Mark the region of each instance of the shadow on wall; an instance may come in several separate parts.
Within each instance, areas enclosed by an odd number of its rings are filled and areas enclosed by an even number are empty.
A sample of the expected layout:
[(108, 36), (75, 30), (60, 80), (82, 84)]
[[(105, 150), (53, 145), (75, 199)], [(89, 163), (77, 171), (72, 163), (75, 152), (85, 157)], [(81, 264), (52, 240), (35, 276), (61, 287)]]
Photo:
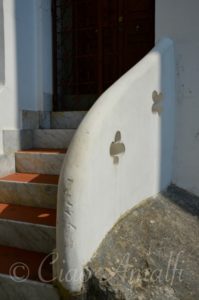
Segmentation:
[(162, 110), (163, 110), (160, 114), (160, 123), (161, 121), (160, 130), (160, 155), (159, 160), (158, 158), (160, 171), (159, 176), (159, 190), (162, 191), (165, 187), (165, 177), (168, 184), (171, 184), (172, 182), (174, 170), (174, 147), (176, 127), (176, 91), (175, 68), (175, 60), (174, 45), (173, 43), (172, 55), (170, 56), (170, 60), (167, 64), (165, 56), (160, 56), (160, 93), (162, 93), (162, 97), (160, 101), (162, 102)]
[[(5, 85), (1, 89), (0, 100), (0, 130), (2, 130), (2, 143), (0, 146), (1, 153), (7, 154), (5, 150), (3, 139), (3, 129), (12, 131), (17, 141), (17, 145), (21, 146), (19, 149), (23, 147), (21, 140), (24, 137), (18, 138), (15, 134), (14, 130), (18, 130), (23, 128), (22, 115), (22, 110), (33, 111), (45, 110), (50, 111), (52, 104), (52, 69), (51, 20), (51, 0), (28, 0), (16, 0), (6, 1), (0, 0), (0, 86), (5, 81)], [(5, 66), (5, 80), (4, 79), (4, 64)], [(5, 56), (3, 46), (5, 49)], [(19, 131), (19, 135), (22, 133)]]
[(21, 109), (35, 111), (51, 111), (52, 107), (52, 31), (51, 0), (28, 0), (15, 0), (16, 30), (17, 56), (17, 62), (18, 92)]
[[(0, 172), (1, 175), (7, 174), (13, 172), (15, 168), (14, 155), (14, 151), (23, 147), (21, 132), (20, 131), (22, 125), (21, 114), (23, 108), (23, 97), (26, 98), (26, 102), (27, 104), (31, 102), (34, 94), (30, 87), (35, 87), (32, 78), (32, 73), (34, 74), (33, 64), (32, 53), (36, 51), (34, 44), (34, 37), (32, 33), (31, 34), (33, 17), (29, 12), (33, 11), (31, 6), (32, 0), (28, 1), (20, 0), (6, 1), (0, 0), (0, 89), (0, 125), (1, 141), (0, 150), (1, 154), (0, 159), (1, 163)], [(9, 143), (10, 145), (9, 149), (13, 147), (13, 151), (8, 151), (7, 147)]]
[(37, 50), (36, 40), (37, 36), (36, 28), (36, 24), (34, 24), (35, 18), (35, 9), (34, 4), (32, 0), (27, 1), (25, 0), (14, 1), (15, 25), (16, 47), (16, 78), (18, 106), (18, 110), (32, 110), (36, 109), (35, 105), (36, 89), (35, 74), (37, 67), (35, 59), (35, 55)]

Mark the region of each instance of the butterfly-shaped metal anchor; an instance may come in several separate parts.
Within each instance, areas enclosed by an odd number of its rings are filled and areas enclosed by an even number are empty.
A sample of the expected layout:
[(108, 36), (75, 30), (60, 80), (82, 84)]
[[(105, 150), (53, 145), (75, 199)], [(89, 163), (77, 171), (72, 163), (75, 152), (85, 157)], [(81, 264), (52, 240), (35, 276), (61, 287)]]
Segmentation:
[(119, 155), (125, 152), (125, 146), (121, 141), (121, 132), (119, 131), (117, 131), (115, 135), (115, 138), (113, 142), (111, 143), (110, 148), (110, 154), (113, 158), (113, 160), (114, 164), (118, 164), (119, 162)]
[(158, 93), (157, 91), (153, 91), (152, 96), (153, 102), (154, 102), (152, 106), (152, 112), (154, 113), (158, 113), (160, 115), (163, 110), (163, 103), (162, 105), (163, 98), (163, 94), (162, 92)]

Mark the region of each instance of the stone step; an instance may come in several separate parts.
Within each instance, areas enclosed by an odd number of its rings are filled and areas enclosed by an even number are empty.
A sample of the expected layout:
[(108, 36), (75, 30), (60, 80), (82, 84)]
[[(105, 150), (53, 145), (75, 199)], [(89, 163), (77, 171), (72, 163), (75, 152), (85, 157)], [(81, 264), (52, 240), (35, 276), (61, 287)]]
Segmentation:
[(31, 251), (24, 250), (10, 247), (0, 246), (0, 300), (16, 300), (20, 299), (27, 300), (34, 300), (38, 299), (47, 300), (60, 300), (57, 289), (52, 286), (52, 277), (53, 279), (52, 270), (52, 257), (43, 253), (38, 253)]
[(66, 149), (28, 149), (30, 150), (25, 150), (16, 152), (15, 156), (16, 166), (16, 170), (17, 172), (28, 173), (37, 173), (44, 174), (59, 175), (65, 155), (66, 151)]
[(38, 129), (33, 131), (33, 148), (41, 148), (64, 149), (68, 148), (68, 147), (75, 132), (75, 130), (73, 129)]
[(49, 253), (55, 248), (56, 222), (56, 210), (54, 209), (39, 208), (17, 205), (0, 203), (0, 245), (16, 247), (19, 248), (38, 252)]
[(0, 202), (10, 204), (23, 205), (35, 207), (56, 208), (57, 193), (57, 189), (58, 181), (59, 176), (55, 175), (49, 175), (33, 173), (34, 174), (28, 173), (14, 173), (7, 176), (0, 178)]
[(51, 115), (51, 128), (58, 129), (62, 129), (66, 128), (71, 129), (77, 129), (77, 128), (87, 112), (85, 111), (66, 111), (62, 112), (52, 112)]

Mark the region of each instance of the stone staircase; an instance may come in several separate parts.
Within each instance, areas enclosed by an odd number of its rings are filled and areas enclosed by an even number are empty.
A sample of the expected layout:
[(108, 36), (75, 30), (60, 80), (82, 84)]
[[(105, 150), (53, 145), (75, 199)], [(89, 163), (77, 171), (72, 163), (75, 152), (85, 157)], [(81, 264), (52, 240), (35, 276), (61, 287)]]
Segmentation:
[(32, 148), (18, 151), (15, 154), (16, 173), (10, 174), (4, 177), (0, 178), (0, 300), (18, 299), (39, 300), (55, 300), (59, 299), (59, 295), (55, 287), (53, 287), (53, 276), (52, 272), (51, 255), (56, 246), (56, 203), (59, 174), (67, 148), (75, 131), (84, 114), (81, 112), (69, 112), (65, 113), (51, 113), (51, 129), (36, 129), (32, 130)]

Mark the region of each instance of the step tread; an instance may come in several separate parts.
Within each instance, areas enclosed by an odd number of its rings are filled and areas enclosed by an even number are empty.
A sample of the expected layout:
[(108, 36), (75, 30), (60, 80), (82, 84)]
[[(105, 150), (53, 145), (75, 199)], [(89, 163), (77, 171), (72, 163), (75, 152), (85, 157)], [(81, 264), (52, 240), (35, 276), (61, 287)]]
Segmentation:
[(36, 173), (14, 173), (12, 174), (7, 175), (9, 176), (2, 177), (1, 176), (0, 181), (5, 181), (29, 183), (34, 183), (49, 184), (53, 184), (57, 185), (58, 184), (59, 176), (57, 175), (40, 174)]
[(42, 148), (34, 148), (30, 149), (20, 150), (15, 153), (19, 154), (17, 153), (22, 154), (33, 154), (31, 153), (36, 154), (65, 154), (67, 150), (68, 149), (58, 149)]
[[(0, 246), (0, 273), (8, 275), (15, 276), (15, 270), (16, 272), (16, 276), (28, 279), (29, 280), (40, 281), (41, 283), (44, 279), (50, 281), (52, 280), (52, 266), (51, 264), (52, 258), (49, 254), (48, 259), (46, 254), (16, 248), (4, 246)], [(41, 271), (42, 276), (39, 276), (39, 267), (42, 266)], [(41, 263), (44, 262), (46, 263)]]
[(51, 226), (56, 226), (56, 209), (41, 208), (24, 206), (11, 204), (0, 203), (0, 219), (12, 220), (21, 222), (25, 222), (35, 224)]

